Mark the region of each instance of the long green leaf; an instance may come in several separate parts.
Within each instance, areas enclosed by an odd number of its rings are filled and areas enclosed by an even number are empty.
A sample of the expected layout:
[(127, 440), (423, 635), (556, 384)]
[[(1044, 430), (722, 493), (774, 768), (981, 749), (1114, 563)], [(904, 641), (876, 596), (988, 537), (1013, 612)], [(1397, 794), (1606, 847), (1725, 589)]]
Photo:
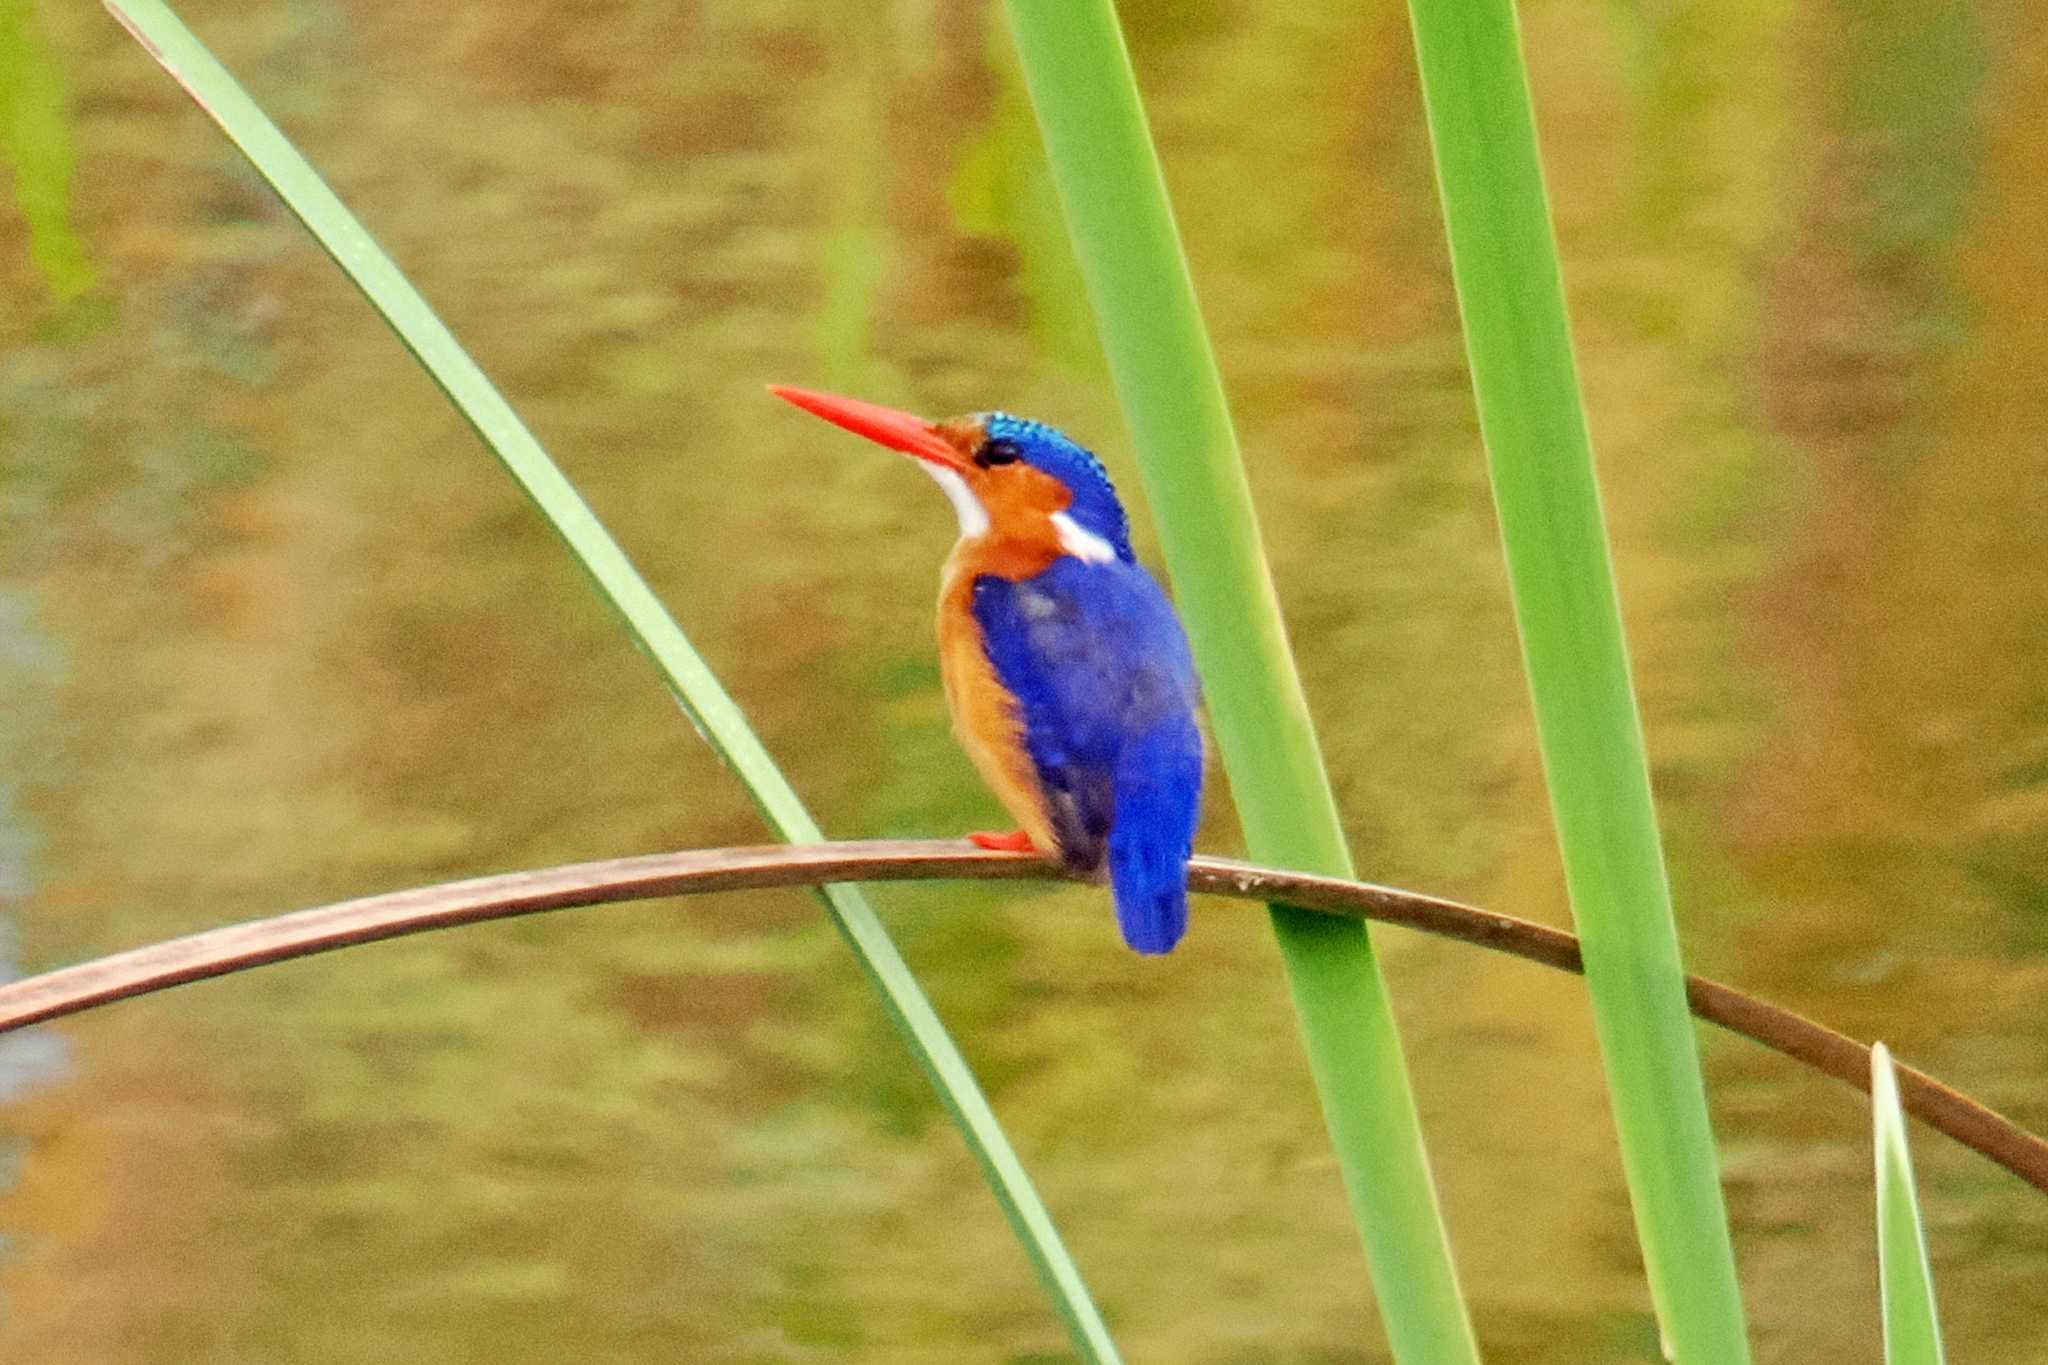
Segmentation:
[(1679, 1362), (1724, 1365), (1748, 1360), (1748, 1347), (1695, 1040), (1685, 1001), (1679, 950), (1574, 359), (1512, 0), (1411, 0), (1411, 11), (1460, 307), (1546, 773), (1640, 1240), (1656, 1311)]
[(1905, 1121), (1890, 1051), (1882, 1042), (1871, 1048), (1871, 1085), (1881, 1297), (1886, 1358), (1890, 1365), (1942, 1365), (1944, 1357), (1931, 1271), (1906, 1138)]
[(15, 201), (28, 229), (28, 254), (55, 300), (62, 304), (90, 289), (96, 276), (81, 240), (72, 225), (71, 187), (75, 160), (65, 111), (68, 97), (61, 64), (37, 30), (29, 0), (0, 0), (0, 162), (11, 168)]
[[(1253, 858), (1297, 869), (1349, 877), (1353, 869), (1284, 632), (1221, 382), (1199, 311), (1117, 19), (1109, 0), (1009, 0), (1007, 10), (1029, 90), (1205, 687), (1207, 703)], [(1277, 905), (1272, 915), (1343, 1182), (1362, 1235), (1390, 1340), (1400, 1360), (1445, 1365), (1478, 1359), (1436, 1201), (1390, 1003), (1366, 931), (1359, 925)]]
[[(108, 8), (216, 121), (393, 328), (550, 521), (655, 664), (688, 717), (744, 783), (777, 834), (793, 842), (816, 842), (822, 833), (713, 673), (601, 524), (496, 389), (373, 239), (223, 67), (160, 0), (109, 0)], [(1116, 1348), (1057, 1232), (968, 1067), (872, 909), (855, 889), (841, 885), (821, 890), (834, 922), (853, 949), (968, 1143), (1084, 1358), (1116, 1361)]]

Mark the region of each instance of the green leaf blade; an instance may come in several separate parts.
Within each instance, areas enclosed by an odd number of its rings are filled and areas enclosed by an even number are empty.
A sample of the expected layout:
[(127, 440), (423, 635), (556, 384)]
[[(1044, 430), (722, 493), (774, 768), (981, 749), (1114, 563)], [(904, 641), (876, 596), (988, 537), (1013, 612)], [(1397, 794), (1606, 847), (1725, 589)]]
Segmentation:
[(1871, 1097), (1883, 1332), (1888, 1365), (1943, 1365), (1944, 1354), (1929, 1258), (1906, 1137), (1905, 1122), (1893, 1061), (1886, 1045), (1877, 1042), (1871, 1052)]
[[(107, 0), (107, 8), (224, 131), (386, 321), (519, 483), (621, 617), (692, 723), (739, 777), (777, 835), (790, 842), (818, 842), (823, 833), (746, 721), (740, 708), (601, 523), (499, 392), (370, 235), (234, 79), (161, 0)], [(963, 1058), (867, 900), (850, 885), (823, 887), (827, 908), (964, 1138), (1084, 1360), (1114, 1363), (1120, 1358), (1103, 1320), (1035, 1189)]]
[(66, 303), (91, 289), (97, 277), (82, 239), (73, 225), (72, 188), (75, 160), (66, 113), (69, 97), (57, 54), (38, 32), (30, 0), (0, 0), (0, 175), (10, 170), (14, 200), (28, 231), (28, 255), (56, 303)]
[(1569, 329), (1512, 0), (1411, 0), (1411, 15), (1471, 372), (1568, 891), (1579, 930), (1620, 1147), (1654, 1305), (1677, 1361), (1708, 1365), (1748, 1361), (1749, 1353), (1696, 1042), (1685, 1002), (1681, 961)]
[[(1114, 10), (1107, 1), (1008, 0), (1007, 13), (1065, 215), (1203, 681), (1208, 709), (1253, 859), (1346, 877), (1353, 869), (1267, 567), (1235, 434)], [(1318, 1094), (1397, 1359), (1433, 1365), (1477, 1361), (1477, 1351), (1436, 1200), (1391, 1005), (1364, 926), (1276, 905), (1273, 920)]]

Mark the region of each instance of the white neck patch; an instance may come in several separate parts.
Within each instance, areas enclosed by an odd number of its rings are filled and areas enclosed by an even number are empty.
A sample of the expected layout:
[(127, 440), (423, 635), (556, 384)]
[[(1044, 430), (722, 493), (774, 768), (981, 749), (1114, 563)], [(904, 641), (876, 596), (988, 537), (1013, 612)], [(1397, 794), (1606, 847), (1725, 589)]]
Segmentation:
[[(961, 541), (974, 540), (991, 530), (991, 520), (986, 509), (958, 472), (936, 464), (920, 461), (919, 466), (939, 484), (957, 514)], [(1105, 539), (1083, 527), (1066, 512), (1056, 512), (1049, 517), (1064, 552), (1086, 563), (1105, 564), (1118, 559), (1116, 548)]]
[(960, 474), (955, 471), (933, 463), (919, 461), (919, 466), (937, 482), (954, 508), (959, 522), (961, 539), (966, 540), (975, 538), (987, 532), (991, 524), (987, 511), (969, 488)]
[(1065, 552), (1087, 563), (1098, 564), (1113, 562), (1118, 558), (1116, 550), (1107, 540), (1082, 527), (1067, 512), (1057, 512), (1050, 518)]

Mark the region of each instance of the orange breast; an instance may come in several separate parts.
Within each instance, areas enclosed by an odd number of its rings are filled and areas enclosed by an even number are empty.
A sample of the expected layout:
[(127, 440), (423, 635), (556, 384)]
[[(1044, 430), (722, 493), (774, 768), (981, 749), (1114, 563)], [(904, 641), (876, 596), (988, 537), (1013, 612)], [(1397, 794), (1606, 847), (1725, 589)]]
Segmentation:
[(938, 632), (941, 673), (956, 735), (992, 792), (1043, 854), (1056, 856), (1059, 850), (1034, 767), (1024, 743), (1023, 724), (1015, 698), (997, 677), (984, 647), (980, 628), (972, 613), (972, 583), (979, 574), (990, 571), (978, 562), (982, 557), (963, 544), (948, 561), (939, 601)]

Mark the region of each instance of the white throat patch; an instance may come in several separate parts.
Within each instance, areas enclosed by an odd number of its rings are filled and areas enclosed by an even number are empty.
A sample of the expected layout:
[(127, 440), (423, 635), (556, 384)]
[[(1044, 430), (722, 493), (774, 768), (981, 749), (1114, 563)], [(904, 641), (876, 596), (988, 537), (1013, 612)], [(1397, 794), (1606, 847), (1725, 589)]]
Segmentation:
[[(920, 460), (919, 465), (942, 489), (956, 512), (962, 541), (974, 540), (991, 530), (991, 520), (987, 510), (957, 471)], [(1115, 547), (1105, 539), (1083, 527), (1066, 512), (1056, 512), (1050, 518), (1063, 552), (1089, 564), (1106, 564), (1118, 559)]]
[(961, 540), (975, 539), (989, 530), (991, 523), (987, 512), (960, 474), (955, 471), (933, 463), (919, 461), (919, 466), (937, 482), (954, 508), (959, 522)]

